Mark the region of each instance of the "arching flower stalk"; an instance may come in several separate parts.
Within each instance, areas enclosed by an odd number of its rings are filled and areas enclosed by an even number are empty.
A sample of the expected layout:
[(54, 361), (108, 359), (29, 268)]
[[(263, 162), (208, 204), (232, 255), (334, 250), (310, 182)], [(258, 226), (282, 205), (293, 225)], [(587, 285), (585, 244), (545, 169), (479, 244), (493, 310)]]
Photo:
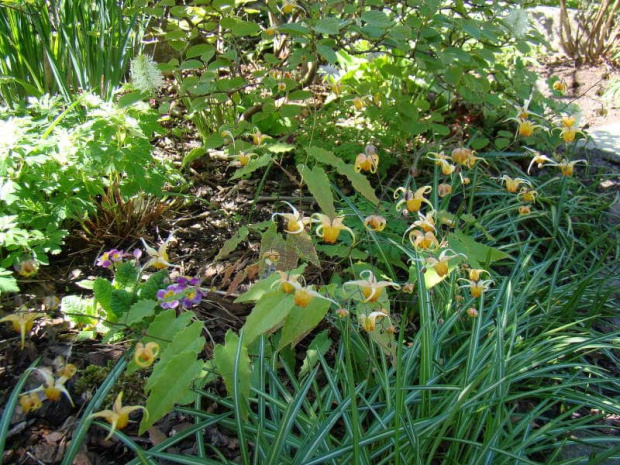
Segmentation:
[(354, 286), (358, 287), (361, 290), (365, 303), (374, 302), (380, 297), (385, 287), (392, 287), (397, 290), (400, 289), (400, 285), (391, 281), (378, 281), (371, 270), (363, 270), (360, 274), (360, 278), (366, 276), (365, 279), (350, 281), (344, 283), (343, 288)]
[(355, 235), (352, 229), (343, 224), (344, 216), (339, 216), (332, 218), (324, 214), (316, 213), (311, 216), (312, 222), (320, 223), (315, 232), (317, 236), (321, 238), (325, 242), (331, 244), (336, 243), (342, 230), (346, 230), (351, 235), (353, 243), (356, 240)]
[(402, 195), (402, 199), (396, 204), (396, 209), (399, 210), (404, 203), (408, 212), (418, 212), (421, 208), (423, 203), (425, 203), (433, 209), (432, 203), (427, 199), (424, 196), (429, 194), (432, 190), (432, 186), (424, 186), (417, 189), (414, 194), (410, 189), (402, 187), (397, 188), (394, 194), (394, 198), (397, 199)]
[(311, 222), (311, 217), (303, 217), (295, 207), (288, 202), (284, 201), (285, 205), (286, 204), (292, 209), (293, 213), (281, 213), (277, 212), (272, 215), (271, 220), (274, 221), (275, 216), (282, 216), (287, 222), (285, 230), (288, 234), (300, 234), (305, 231), (305, 226)]

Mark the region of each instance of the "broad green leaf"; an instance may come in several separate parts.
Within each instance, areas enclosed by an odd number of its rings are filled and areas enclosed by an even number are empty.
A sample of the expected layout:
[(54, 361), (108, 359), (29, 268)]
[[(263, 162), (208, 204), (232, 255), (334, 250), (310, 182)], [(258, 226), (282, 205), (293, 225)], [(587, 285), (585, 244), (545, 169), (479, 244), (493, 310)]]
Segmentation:
[(299, 373), (300, 378), (309, 373), (319, 360), (319, 354), (325, 355), (331, 346), (332, 342), (329, 336), (329, 332), (326, 330), (318, 334), (309, 345), (307, 350), (306, 355)]
[(502, 150), (509, 146), (512, 142), (511, 139), (503, 138), (498, 138), (496, 139), (495, 140), (495, 145), (498, 150)]
[(95, 302), (96, 302), (107, 312), (111, 312), (111, 301), (112, 293), (114, 289), (111, 283), (107, 279), (101, 278), (96, 278), (93, 284), (93, 290)]
[(270, 153), (265, 153), (257, 159), (251, 161), (245, 166), (237, 170), (230, 179), (232, 180), (247, 176), (259, 169), (268, 165), (272, 160)]
[[(276, 144), (271, 144), (266, 146), (266, 149), (271, 152), (277, 154), (281, 153), (285, 153), (293, 151), (296, 147), (293, 145), (282, 143), (274, 143)], [(292, 107), (299, 108), (299, 106), (295, 105), (289, 105), (286, 107)]]
[(312, 92), (304, 90), (299, 90), (297, 91), (291, 92), (288, 96), (289, 100), (297, 100), (299, 101), (308, 99), (313, 97), (313, 96)]
[(482, 268), (484, 264), (510, 258), (510, 256), (501, 250), (476, 242), (473, 238), (458, 231), (454, 231), (448, 235), (447, 240), (451, 249), (458, 253), (463, 253), (467, 258), (467, 262), (472, 266), (476, 268)]
[(0, 294), (8, 292), (19, 292), (19, 288), (15, 279), (10, 271), (2, 269), (0, 272)]
[(158, 420), (171, 411), (176, 403), (185, 397), (191, 387), (193, 382), (201, 373), (203, 365), (202, 361), (196, 359), (195, 353), (187, 351), (179, 354), (174, 357), (166, 364), (157, 381), (151, 388), (149, 394), (146, 404), (146, 408), (149, 413), (148, 417), (143, 416), (140, 426), (139, 434), (143, 434), (148, 429)]
[(186, 53), (186, 58), (194, 58), (206, 54), (210, 53), (215, 51), (215, 47), (210, 44), (200, 44), (189, 47)]
[(76, 324), (83, 325), (93, 325), (99, 322), (99, 316), (96, 310), (96, 305), (93, 299), (84, 299), (78, 296), (67, 296), (62, 298), (60, 308), (61, 312), (71, 321)]
[[(250, 389), (251, 372), (249, 359), (247, 348), (241, 344), (238, 336), (230, 329), (225, 336), (225, 345), (218, 344), (214, 350), (214, 359), (217, 369), (224, 380), (227, 390), (229, 396), (235, 397), (235, 392), (241, 401), (240, 410), (243, 418), (247, 420), (248, 404)], [(238, 370), (236, 376), (237, 384), (234, 383), (235, 376), (234, 371), (237, 365)], [(238, 363), (236, 364), (237, 356), (238, 351), (239, 355)]]
[(251, 345), (258, 336), (272, 332), (280, 327), (294, 305), (294, 298), (292, 294), (286, 294), (278, 290), (262, 296), (248, 316), (244, 325), (242, 335), (243, 345), (247, 347)]
[(279, 344), (279, 349), (281, 349), (289, 344), (295, 345), (317, 326), (325, 316), (330, 307), (331, 302), (321, 298), (315, 297), (305, 308), (294, 306), (290, 311), (285, 320)]
[(490, 142), (490, 140), (486, 137), (482, 137), (476, 139), (471, 142), (471, 147), (476, 150), (479, 150), (487, 146)]
[(137, 91), (126, 94), (119, 98), (118, 105), (121, 108), (128, 107), (139, 101), (141, 101), (149, 95), (144, 92)]
[(169, 342), (173, 339), (176, 334), (189, 324), (194, 317), (194, 313), (189, 311), (183, 312), (177, 317), (176, 310), (172, 309), (168, 309), (158, 314), (150, 325), (146, 331), (146, 335), (143, 339), (143, 343), (150, 342), (157, 342), (160, 346), (162, 352)]
[(140, 300), (132, 305), (129, 309), (124, 318), (120, 319), (122, 323), (128, 326), (130, 326), (141, 321), (145, 318), (153, 315), (155, 309), (158, 305), (158, 302), (151, 300)]
[(368, 11), (364, 11), (361, 16), (362, 21), (366, 22), (370, 27), (386, 28), (393, 24), (391, 20), (385, 12), (381, 10), (370, 10)]
[(228, 239), (223, 245), (219, 252), (216, 256), (214, 260), (216, 261), (220, 260), (228, 255), (237, 248), (240, 243), (248, 237), (249, 231), (247, 227), (243, 226), (238, 229), (234, 236)]
[(121, 262), (117, 267), (115, 273), (115, 278), (113, 284), (116, 289), (133, 289), (137, 282), (138, 276), (138, 270), (135, 265), (131, 262)]
[(111, 314), (108, 314), (108, 319), (111, 319), (112, 321), (116, 321), (129, 311), (133, 299), (131, 294), (125, 290), (121, 289), (113, 289), (110, 300), (110, 310), (114, 317), (114, 319), (110, 318)]
[(315, 248), (313, 239), (305, 231), (300, 234), (288, 234), (286, 238), (286, 243), (291, 245), (298, 253), (300, 257), (318, 267), (320, 267), (320, 262)]
[(190, 70), (202, 68), (204, 65), (202, 61), (194, 59), (191, 59), (184, 61), (180, 64), (179, 69), (182, 70)]
[(332, 17), (328, 17), (330, 18), (325, 18), (317, 21), (313, 28), (317, 32), (321, 34), (336, 35), (339, 33), (340, 27), (340, 22), (338, 18)]
[(149, 276), (146, 282), (142, 283), (138, 287), (137, 295), (139, 299), (143, 299), (156, 300), (158, 291), (166, 287), (165, 281), (169, 275), (167, 270), (161, 270), (154, 273)]
[[(199, 321), (195, 321), (185, 328), (180, 328), (171, 342), (161, 349), (159, 358), (155, 364), (153, 371), (146, 384), (145, 390), (148, 391), (159, 382), (159, 378), (165, 369), (166, 364), (170, 363), (178, 354), (186, 352), (192, 352), (196, 358), (204, 347), (205, 339), (200, 336), (204, 328), (204, 324)], [(135, 364), (132, 360), (129, 365)]]
[(233, 35), (240, 37), (257, 35), (261, 32), (261, 28), (257, 23), (248, 21), (237, 21), (231, 28)]
[(336, 211), (334, 206), (334, 202), (329, 179), (324, 169), (319, 166), (316, 166), (312, 169), (300, 163), (297, 168), (303, 179), (307, 184), (309, 190), (317, 202), (323, 213), (332, 218), (336, 218)]
[(326, 45), (318, 44), (317, 47), (317, 51), (321, 57), (322, 57), (328, 62), (333, 64), (337, 63), (338, 59), (337, 55), (333, 48)]
[(370, 254), (364, 251), (354, 247), (353, 248), (345, 245), (341, 245), (335, 244), (336, 245), (326, 244), (319, 244), (316, 246), (316, 250), (323, 253), (328, 257), (333, 257), (350, 258), (356, 260), (366, 260)]

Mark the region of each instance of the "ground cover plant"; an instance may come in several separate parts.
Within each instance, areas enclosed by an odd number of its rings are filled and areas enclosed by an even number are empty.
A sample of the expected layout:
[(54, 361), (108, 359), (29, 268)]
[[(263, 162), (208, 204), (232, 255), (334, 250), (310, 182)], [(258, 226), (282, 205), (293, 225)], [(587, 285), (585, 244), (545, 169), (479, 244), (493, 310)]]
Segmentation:
[[(5, 461), (22, 461), (19, 429), (35, 422), (49, 425), (72, 414), (72, 421), (57, 426), (61, 439), (48, 461), (68, 464), (85, 457), (84, 446), (96, 448), (101, 461), (131, 463), (419, 463), (607, 463), (620, 455), (618, 358), (617, 295), (617, 226), (610, 225), (607, 212), (615, 198), (598, 186), (613, 177), (590, 162), (578, 145), (588, 138), (578, 106), (559, 100), (569, 90), (562, 78), (550, 78), (544, 96), (528, 66), (544, 38), (531, 26), (525, 4), (518, 2), (241, 2), (134, 2), (128, 5), (76, 1), (76, 9), (96, 5), (101, 17), (134, 18), (115, 38), (144, 37), (159, 40), (152, 57), (133, 49), (113, 64), (115, 78), (100, 73), (102, 98), (92, 96), (93, 82), (31, 90), (16, 53), (5, 64), (2, 158), (2, 282), (5, 379), (0, 445)], [(228, 185), (233, 195), (249, 185), (248, 205), (225, 217), (227, 236), (205, 264), (179, 252), (187, 232), (168, 227), (184, 208), (200, 205), (207, 217), (226, 210), (214, 193)], [(36, 287), (36, 277), (52, 266), (66, 239), (78, 240), (81, 253), (91, 247), (94, 265), (56, 294)], [(218, 308), (241, 309), (243, 317), (230, 327), (211, 323)], [(107, 363), (92, 365), (82, 348), (113, 348)], [(23, 14), (34, 2), (10, 2), (4, 18)], [(161, 156), (171, 137), (181, 140), (178, 153)], [(204, 177), (210, 179), (211, 197), (202, 199)], [(148, 29), (138, 19), (151, 17)], [(161, 231), (148, 236), (158, 221)]]

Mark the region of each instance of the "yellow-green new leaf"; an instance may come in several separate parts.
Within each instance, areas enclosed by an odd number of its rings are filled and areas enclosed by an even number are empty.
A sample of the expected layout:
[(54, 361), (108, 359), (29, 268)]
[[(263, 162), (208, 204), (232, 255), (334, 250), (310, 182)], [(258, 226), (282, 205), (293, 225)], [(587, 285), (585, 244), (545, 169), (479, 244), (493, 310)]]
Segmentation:
[(291, 309), (284, 322), (278, 351), (289, 344), (295, 345), (317, 326), (325, 316), (330, 307), (331, 302), (320, 298), (315, 298), (304, 308), (296, 306)]
[(273, 332), (280, 327), (294, 305), (294, 299), (292, 294), (285, 294), (279, 290), (263, 296), (258, 302), (246, 320), (242, 333), (243, 345), (247, 347), (251, 345), (260, 335)]
[(171, 411), (176, 402), (184, 398), (190, 390), (193, 382), (200, 375), (203, 366), (203, 362), (196, 359), (196, 353), (189, 351), (179, 354), (171, 359), (165, 366), (157, 382), (152, 388), (148, 399), (146, 403), (146, 408), (149, 413), (148, 417), (144, 416), (140, 424), (139, 434), (143, 433), (149, 428), (158, 420)]

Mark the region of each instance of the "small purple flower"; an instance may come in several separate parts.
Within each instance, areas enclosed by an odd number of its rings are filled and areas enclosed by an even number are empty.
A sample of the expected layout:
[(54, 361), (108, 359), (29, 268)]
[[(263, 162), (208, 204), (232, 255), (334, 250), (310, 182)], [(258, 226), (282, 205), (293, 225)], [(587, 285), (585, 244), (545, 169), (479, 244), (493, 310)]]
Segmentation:
[(179, 299), (172, 299), (177, 295), (183, 291), (184, 289), (175, 284), (171, 284), (165, 289), (159, 290), (157, 293), (157, 297), (160, 301), (160, 306), (165, 309), (171, 309), (176, 308), (179, 304)]
[(116, 249), (112, 249), (103, 253), (95, 265), (110, 269), (114, 262), (122, 261), (124, 255), (123, 251)]
[(184, 307), (188, 309), (200, 303), (202, 299), (205, 295), (205, 293), (197, 287), (189, 289), (186, 293), (181, 302)]

